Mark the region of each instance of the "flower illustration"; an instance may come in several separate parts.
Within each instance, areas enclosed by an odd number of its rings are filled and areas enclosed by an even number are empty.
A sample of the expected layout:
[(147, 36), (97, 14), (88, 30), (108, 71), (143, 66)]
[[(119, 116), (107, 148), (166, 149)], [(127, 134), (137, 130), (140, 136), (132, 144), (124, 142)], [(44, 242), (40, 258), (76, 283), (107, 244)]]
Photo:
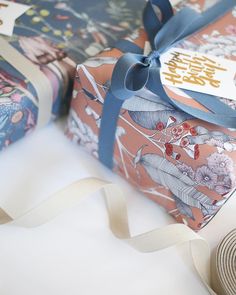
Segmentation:
[(180, 139), (181, 137), (184, 132), (185, 131), (183, 126), (176, 126), (172, 128), (171, 131), (171, 132), (175, 139)]
[(232, 35), (236, 35), (236, 26), (234, 25), (228, 25), (225, 30), (226, 30), (226, 32)]
[(217, 184), (214, 188), (214, 189), (217, 193), (221, 195), (225, 195), (226, 193), (230, 192), (231, 188), (232, 190), (233, 182), (233, 177), (231, 176), (225, 175)]
[(192, 179), (194, 179), (195, 174), (193, 169), (191, 169), (193, 168), (189, 166), (184, 163), (182, 163), (175, 166), (182, 172), (182, 174), (187, 176), (191, 178)]
[(69, 135), (74, 142), (78, 142), (83, 146), (87, 148), (95, 157), (98, 157), (98, 152), (97, 154), (98, 146), (98, 138), (91, 128), (91, 127), (81, 121), (81, 120), (73, 110), (71, 110), (69, 117), (68, 124), (69, 122)]
[(195, 180), (200, 184), (206, 186), (210, 189), (213, 189), (217, 183), (217, 174), (214, 173), (209, 167), (205, 166), (202, 166), (198, 168), (195, 175)]
[(209, 168), (213, 171), (219, 175), (229, 174), (229, 173), (233, 171), (233, 163), (232, 159), (228, 156), (224, 154), (216, 153), (212, 153), (207, 159)]
[(20, 93), (16, 92), (14, 92), (11, 96), (11, 100), (18, 103), (21, 101), (22, 95)]
[(224, 142), (222, 140), (218, 139), (217, 139), (212, 138), (208, 140), (207, 139), (206, 144), (217, 147), (224, 148)]

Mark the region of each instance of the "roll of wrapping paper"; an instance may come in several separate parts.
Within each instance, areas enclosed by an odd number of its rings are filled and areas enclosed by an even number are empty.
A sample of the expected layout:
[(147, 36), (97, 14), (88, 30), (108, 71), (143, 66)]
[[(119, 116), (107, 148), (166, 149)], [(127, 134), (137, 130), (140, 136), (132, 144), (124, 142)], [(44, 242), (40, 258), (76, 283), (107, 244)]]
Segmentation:
[(109, 220), (110, 228), (113, 234), (137, 250), (144, 253), (156, 251), (185, 243), (189, 243), (195, 268), (200, 278), (208, 291), (212, 295), (236, 295), (236, 229), (226, 236), (219, 246), (216, 252), (215, 261), (213, 265), (212, 273), (211, 274), (208, 262), (210, 251), (207, 241), (184, 224), (173, 224), (166, 227), (153, 230), (133, 237), (130, 233), (126, 202), (123, 194), (118, 186), (96, 178), (87, 178), (76, 182), (49, 197), (37, 207), (32, 209), (21, 216), (15, 216), (1, 209), (0, 212), (0, 222), (13, 224), (18, 226), (29, 227), (37, 226), (47, 222), (61, 213), (66, 209), (76, 206), (80, 200), (100, 190), (104, 190)]

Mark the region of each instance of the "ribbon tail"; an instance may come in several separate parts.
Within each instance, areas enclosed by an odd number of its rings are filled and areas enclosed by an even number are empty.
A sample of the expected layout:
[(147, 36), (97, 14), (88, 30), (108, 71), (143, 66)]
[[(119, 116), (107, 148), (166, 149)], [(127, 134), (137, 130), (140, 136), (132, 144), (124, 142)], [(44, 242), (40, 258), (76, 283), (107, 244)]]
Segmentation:
[(118, 122), (120, 111), (122, 107), (124, 101), (117, 98), (109, 91), (106, 96), (103, 109), (101, 120), (98, 149), (99, 159), (104, 165), (110, 169), (113, 169), (113, 157), (115, 140), (117, 124)]
[(203, 93), (195, 92), (196, 91), (184, 90), (182, 88), (182, 91), (208, 109), (208, 110), (217, 114), (227, 115), (228, 116), (232, 116), (236, 118), (236, 111), (227, 105), (225, 103), (221, 102), (219, 97)]
[(146, 86), (151, 91), (160, 97), (165, 101), (176, 107), (181, 110), (194, 117), (210, 123), (228, 128), (236, 128), (236, 111), (230, 111), (230, 115), (226, 115), (223, 113), (217, 114), (210, 112), (206, 112), (192, 107), (182, 103), (168, 96), (161, 82), (160, 73), (160, 69), (154, 68), (150, 70), (150, 75), (149, 80)]
[(223, 16), (232, 9), (233, 9), (234, 6), (236, 6), (236, 2), (235, 0), (231, 0), (223, 1), (222, 0), (217, 3), (201, 14), (201, 18), (200, 18), (193, 24), (189, 27), (189, 34), (195, 33), (200, 30), (214, 22), (218, 19)]
[(154, 39), (154, 47), (158, 52), (162, 53), (168, 50), (168, 48), (175, 46), (182, 41), (187, 37), (189, 37), (193, 34), (214, 22), (218, 19), (223, 16), (231, 9), (236, 5), (236, 0), (228, 0), (226, 1), (220, 1), (211, 8), (201, 14), (189, 8), (185, 8), (180, 11), (168, 20), (168, 22), (159, 29)]
[(123, 39), (119, 40), (115, 45), (115, 48), (119, 50), (124, 53), (128, 53), (131, 52), (137, 54), (143, 54), (143, 49), (134, 43), (130, 41), (125, 39)]

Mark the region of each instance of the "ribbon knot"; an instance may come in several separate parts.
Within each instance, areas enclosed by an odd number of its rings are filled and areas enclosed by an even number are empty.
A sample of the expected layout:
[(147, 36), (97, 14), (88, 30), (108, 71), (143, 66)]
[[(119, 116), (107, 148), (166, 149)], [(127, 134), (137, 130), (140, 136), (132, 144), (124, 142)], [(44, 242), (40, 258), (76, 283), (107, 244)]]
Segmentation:
[(145, 59), (145, 63), (146, 63), (151, 66), (157, 66), (159, 68), (161, 67), (160, 56), (160, 55), (159, 51), (155, 50), (151, 52)]

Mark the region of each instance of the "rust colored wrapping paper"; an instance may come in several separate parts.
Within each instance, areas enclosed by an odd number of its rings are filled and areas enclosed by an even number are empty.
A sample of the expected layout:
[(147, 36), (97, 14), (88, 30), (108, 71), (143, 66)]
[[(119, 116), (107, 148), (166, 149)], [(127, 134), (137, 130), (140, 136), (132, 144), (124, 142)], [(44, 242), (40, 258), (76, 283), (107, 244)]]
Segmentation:
[[(178, 222), (183, 222), (195, 230), (199, 230), (209, 222), (234, 192), (236, 185), (235, 175), (236, 151), (236, 130), (219, 127), (194, 118), (183, 112), (176, 109), (146, 89), (124, 103), (120, 115), (116, 133), (116, 139), (114, 157), (114, 171), (125, 178), (154, 201), (165, 208)], [(86, 147), (94, 156), (98, 158), (98, 138), (104, 99), (108, 90), (114, 66), (122, 53), (115, 48), (105, 50), (100, 54), (77, 66), (73, 95), (66, 134), (75, 142)], [(180, 44), (182, 48), (218, 56), (233, 60), (236, 60), (236, 8), (217, 21)], [(200, 0), (196, 1), (184, 0), (175, 7), (177, 11), (186, 5), (199, 11), (205, 10), (218, 1), (210, 0)], [(126, 38), (144, 49), (148, 40), (145, 32), (142, 28)], [(171, 90), (169, 94), (176, 99), (189, 104), (197, 108), (202, 108), (199, 104), (190, 98), (185, 97), (176, 90)], [(236, 102), (229, 99), (221, 99), (227, 104), (236, 110)]]

